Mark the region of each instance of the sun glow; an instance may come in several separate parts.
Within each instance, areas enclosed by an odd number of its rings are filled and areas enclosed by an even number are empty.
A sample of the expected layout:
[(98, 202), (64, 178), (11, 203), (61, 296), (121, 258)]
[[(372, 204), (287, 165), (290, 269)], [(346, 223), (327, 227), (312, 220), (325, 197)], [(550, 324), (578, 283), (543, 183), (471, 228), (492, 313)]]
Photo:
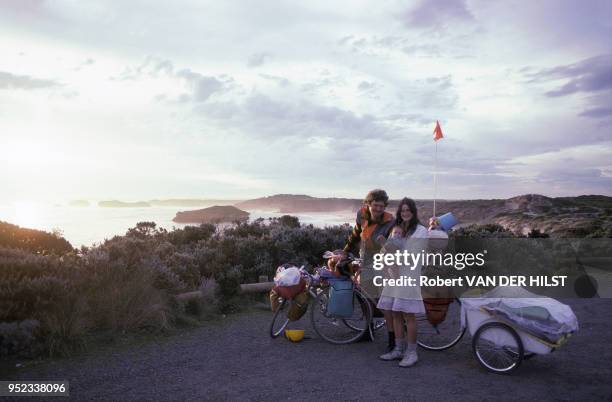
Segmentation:
[(15, 202), (12, 217), (8, 221), (25, 228), (40, 229), (44, 229), (43, 224), (43, 216), (40, 205), (32, 202)]

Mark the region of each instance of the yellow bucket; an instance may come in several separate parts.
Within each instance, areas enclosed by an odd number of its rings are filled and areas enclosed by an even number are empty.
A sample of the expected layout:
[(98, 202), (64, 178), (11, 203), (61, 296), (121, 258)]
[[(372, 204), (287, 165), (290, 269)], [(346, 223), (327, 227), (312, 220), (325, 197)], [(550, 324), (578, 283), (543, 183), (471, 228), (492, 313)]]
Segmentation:
[(304, 337), (304, 330), (285, 330), (285, 334), (286, 338), (293, 342), (297, 342), (301, 341)]

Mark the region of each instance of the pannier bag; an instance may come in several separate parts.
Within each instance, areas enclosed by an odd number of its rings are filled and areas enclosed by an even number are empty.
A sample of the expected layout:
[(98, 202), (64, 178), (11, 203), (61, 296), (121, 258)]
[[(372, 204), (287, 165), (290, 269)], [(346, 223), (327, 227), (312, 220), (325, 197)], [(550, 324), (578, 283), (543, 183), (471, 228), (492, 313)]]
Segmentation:
[(302, 278), (298, 284), (289, 286), (274, 286), (275, 292), (281, 297), (287, 299), (291, 299), (295, 297), (300, 293), (303, 292), (306, 287), (306, 281)]
[[(310, 296), (308, 290), (304, 287), (301, 292), (293, 297), (293, 302), (289, 306), (287, 313), (287, 318), (292, 321), (297, 321), (306, 313)], [(282, 296), (276, 291), (283, 288), (274, 287), (270, 292), (269, 295), (272, 312), (276, 312), (280, 305), (280, 300)]]
[(309, 289), (305, 289), (293, 298), (293, 302), (290, 304), (289, 309), (287, 313), (287, 318), (291, 321), (297, 321), (306, 313), (310, 296), (308, 290)]
[[(303, 279), (298, 268), (289, 264), (282, 264), (277, 270), (274, 280), (275, 285), (273, 289), (277, 296), (287, 299), (292, 299), (304, 290), (306, 286), (306, 282), (304, 278)], [(276, 296), (271, 293), (270, 295), (272, 303), (272, 297)]]
[(424, 298), (423, 301), (426, 312), (427, 319), (431, 325), (437, 325), (444, 321), (450, 304), (453, 302), (453, 298)]
[(343, 317), (349, 317), (353, 315), (353, 305), (354, 301), (353, 292), (353, 282), (349, 280), (337, 280), (335, 281), (330, 281), (329, 298), (327, 309), (327, 314)]

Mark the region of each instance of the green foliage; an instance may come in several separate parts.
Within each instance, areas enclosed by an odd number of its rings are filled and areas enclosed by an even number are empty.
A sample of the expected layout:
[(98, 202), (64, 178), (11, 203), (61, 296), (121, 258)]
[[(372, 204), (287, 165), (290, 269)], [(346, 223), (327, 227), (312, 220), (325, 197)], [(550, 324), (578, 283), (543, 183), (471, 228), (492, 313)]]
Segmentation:
[(51, 233), (38, 230), (23, 228), (6, 222), (0, 221), (0, 247), (7, 247), (20, 249), (39, 254), (55, 254), (60, 255), (74, 250), (71, 244), (67, 241), (57, 232)]
[(215, 279), (218, 285), (216, 293), (219, 309), (223, 313), (232, 313), (239, 310), (240, 300), (240, 284), (242, 280), (242, 265), (237, 265), (223, 271), (215, 272)]
[(506, 229), (502, 226), (494, 223), (478, 225), (477, 224), (471, 225), (453, 230), (449, 236), (451, 238), (509, 238), (518, 237), (511, 231)]
[[(212, 309), (224, 313), (238, 311), (245, 298), (239, 292), (239, 284), (246, 282), (256, 282), (260, 275), (272, 276), (277, 266), (288, 261), (303, 264), (320, 264), (323, 251), (341, 246), (350, 232), (349, 225), (315, 229), (312, 225), (301, 226), (297, 217), (285, 216), (280, 218), (235, 224), (222, 230), (214, 225), (189, 226), (169, 232), (158, 228), (154, 222), (140, 222), (123, 236), (117, 236), (97, 246), (56, 254), (36, 254), (16, 248), (0, 248), (0, 324), (0, 353), (28, 355), (27, 350), (36, 353), (66, 354), (83, 346), (83, 341), (89, 333), (117, 334), (145, 330), (164, 330), (188, 321), (187, 316), (210, 316)], [(179, 303), (173, 295), (199, 288), (205, 280), (217, 282), (205, 299)]]

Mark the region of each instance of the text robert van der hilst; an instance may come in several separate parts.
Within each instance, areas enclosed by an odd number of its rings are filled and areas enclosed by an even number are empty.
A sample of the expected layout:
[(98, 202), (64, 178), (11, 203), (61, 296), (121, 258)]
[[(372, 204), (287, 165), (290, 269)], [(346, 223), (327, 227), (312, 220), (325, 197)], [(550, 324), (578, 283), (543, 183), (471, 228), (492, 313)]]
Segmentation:
[(419, 266), (451, 267), (457, 270), (462, 270), (469, 267), (484, 267), (486, 250), (480, 253), (431, 253), (423, 251), (419, 253), (410, 253), (406, 250), (398, 251), (394, 253), (378, 253), (374, 255), (372, 268), (378, 272), (387, 266), (387, 278), (380, 275), (373, 277), (373, 284), (378, 287), (391, 286), (447, 286), (451, 287), (474, 286), (526, 286), (547, 287), (566, 286), (567, 275), (546, 276), (542, 275), (511, 275), (489, 276), (469, 276), (454, 278), (429, 277), (424, 275), (417, 277), (405, 275), (399, 275), (398, 267), (405, 267), (413, 271)]

